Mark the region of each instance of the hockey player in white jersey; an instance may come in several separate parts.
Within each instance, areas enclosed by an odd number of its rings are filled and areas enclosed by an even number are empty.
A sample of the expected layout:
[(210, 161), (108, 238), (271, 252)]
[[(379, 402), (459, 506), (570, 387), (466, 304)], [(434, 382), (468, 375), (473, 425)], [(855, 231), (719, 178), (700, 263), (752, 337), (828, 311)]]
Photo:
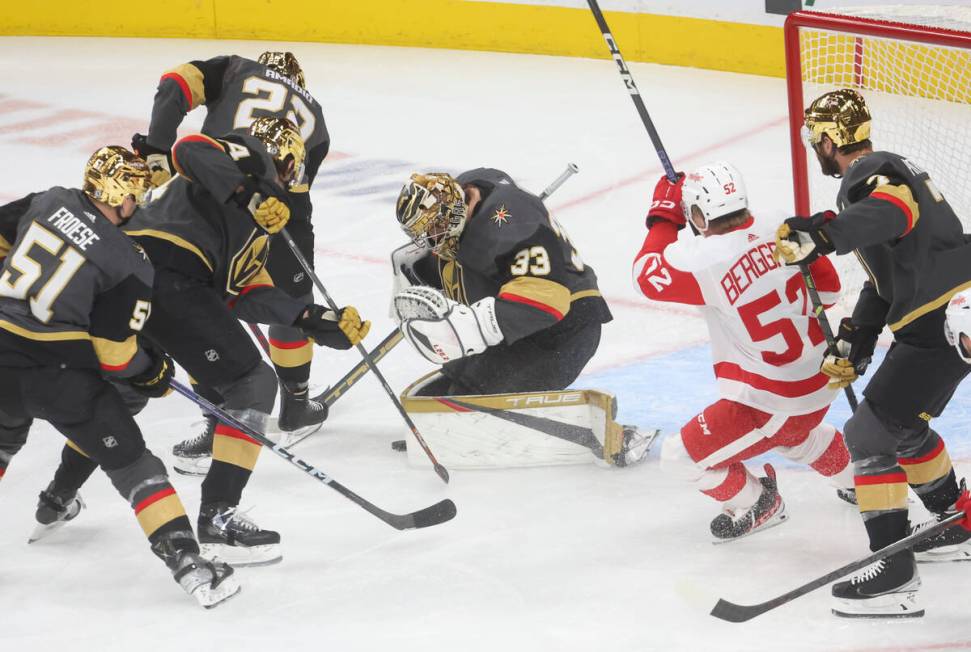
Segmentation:
[[(661, 454), (661, 469), (685, 480), (723, 505), (723, 511), (711, 523), (711, 531), (717, 542), (735, 539), (783, 522), (787, 518), (772, 466), (765, 464), (767, 477), (756, 478), (742, 462), (772, 449), (793, 461), (805, 463), (832, 481), (844, 499), (852, 500), (853, 472), (841, 433), (822, 420), (837, 392), (827, 386), (828, 378), (819, 372), (826, 345), (799, 272), (785, 268), (774, 260), (773, 224), (760, 224), (749, 211), (743, 178), (731, 164), (720, 162), (704, 166), (672, 183), (664, 176), (657, 184), (647, 219), (649, 231), (633, 266), (634, 279), (644, 295), (653, 300), (698, 306), (708, 323), (720, 398), (664, 441)], [(824, 304), (833, 304), (841, 287), (835, 268), (823, 258), (810, 267)]]

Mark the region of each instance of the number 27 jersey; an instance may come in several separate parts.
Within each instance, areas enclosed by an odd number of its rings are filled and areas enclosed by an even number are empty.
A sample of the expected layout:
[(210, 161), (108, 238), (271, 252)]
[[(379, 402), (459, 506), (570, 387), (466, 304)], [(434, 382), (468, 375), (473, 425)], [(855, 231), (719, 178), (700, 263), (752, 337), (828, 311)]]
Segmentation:
[[(699, 306), (709, 328), (715, 373), (720, 396), (770, 413), (793, 415), (807, 414), (830, 405), (836, 393), (826, 387), (828, 378), (818, 371), (827, 345), (815, 317), (799, 270), (781, 265), (772, 256), (775, 246), (771, 233), (753, 220), (728, 233), (707, 237), (695, 236), (687, 226), (678, 232), (674, 224), (661, 220), (652, 227), (634, 264), (634, 279), (644, 295), (654, 300)], [(833, 303), (841, 286), (834, 266), (825, 258), (820, 258), (810, 267), (824, 305)]]

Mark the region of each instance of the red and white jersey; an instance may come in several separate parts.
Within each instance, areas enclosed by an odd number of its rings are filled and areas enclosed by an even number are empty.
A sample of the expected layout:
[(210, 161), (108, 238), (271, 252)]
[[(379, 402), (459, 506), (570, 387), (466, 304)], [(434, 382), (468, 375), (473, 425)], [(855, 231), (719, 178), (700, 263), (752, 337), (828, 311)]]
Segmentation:
[[(670, 222), (661, 219), (652, 226), (633, 265), (634, 279), (644, 295), (654, 300), (699, 306), (708, 323), (720, 396), (767, 412), (785, 415), (809, 414), (830, 404), (837, 393), (827, 388), (827, 377), (819, 372), (826, 345), (798, 268), (783, 266), (773, 258), (775, 225), (753, 219), (730, 233), (708, 237), (695, 236), (689, 226), (679, 230)], [(809, 266), (824, 306), (834, 304), (840, 288), (839, 276), (829, 259), (822, 257)]]

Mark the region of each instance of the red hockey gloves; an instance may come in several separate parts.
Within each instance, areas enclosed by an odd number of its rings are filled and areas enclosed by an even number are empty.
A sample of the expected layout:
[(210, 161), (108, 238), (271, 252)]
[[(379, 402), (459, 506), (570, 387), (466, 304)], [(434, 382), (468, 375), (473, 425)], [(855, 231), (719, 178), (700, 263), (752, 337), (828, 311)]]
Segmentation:
[(821, 366), (821, 372), (830, 378), (828, 385), (829, 389), (841, 389), (852, 383), (860, 376), (864, 375), (872, 357), (881, 330), (873, 327), (855, 325), (850, 318), (844, 318), (840, 323), (836, 339), (836, 347), (828, 350)]
[(137, 133), (133, 135), (131, 143), (133, 151), (145, 160), (151, 172), (151, 183), (153, 187), (158, 187), (172, 178), (172, 166), (170, 158), (170, 152), (155, 147), (149, 144), (145, 135)]
[(649, 229), (655, 219), (663, 219), (679, 226), (685, 225), (686, 221), (681, 205), (682, 195), (682, 188), (685, 178), (685, 173), (678, 173), (677, 181), (673, 183), (665, 176), (661, 177), (655, 187), (652, 203), (648, 213), (646, 223)]
[(966, 488), (964, 489), (956, 502), (955, 507), (958, 512), (964, 511), (965, 517), (958, 524), (965, 529), (971, 531), (971, 495)]
[(141, 373), (127, 379), (128, 384), (137, 392), (150, 398), (162, 398), (170, 392), (169, 386), (174, 374), (174, 361), (164, 352), (140, 339), (140, 344), (144, 352), (151, 360), (149, 366)]
[(337, 349), (347, 349), (360, 343), (366, 336), (370, 328), (370, 322), (361, 320), (357, 310), (352, 306), (343, 307), (338, 313), (318, 305), (310, 304), (301, 316), (293, 324), (302, 330), (308, 338), (312, 339), (319, 345)]
[(824, 230), (825, 224), (835, 218), (836, 214), (831, 211), (823, 211), (808, 218), (794, 217), (785, 220), (783, 224), (777, 228), (775, 258), (787, 265), (796, 265), (811, 264), (819, 257), (834, 252), (835, 248)]

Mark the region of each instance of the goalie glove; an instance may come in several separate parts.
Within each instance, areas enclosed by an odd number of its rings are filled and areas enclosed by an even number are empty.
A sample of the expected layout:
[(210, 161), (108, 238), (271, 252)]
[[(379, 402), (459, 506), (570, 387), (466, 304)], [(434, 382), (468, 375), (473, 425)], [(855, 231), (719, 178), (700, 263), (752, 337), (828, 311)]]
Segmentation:
[(835, 342), (836, 346), (829, 349), (820, 368), (821, 372), (830, 378), (828, 385), (830, 389), (841, 389), (849, 385), (865, 373), (871, 360), (881, 330), (875, 328), (855, 325), (850, 318), (844, 318), (840, 324)]
[(809, 218), (793, 217), (785, 220), (783, 224), (778, 227), (776, 235), (776, 249), (774, 254), (777, 260), (787, 265), (797, 265), (810, 264), (815, 261), (818, 257), (827, 255), (835, 251), (835, 247), (822, 227), (837, 216), (833, 211), (824, 211), (815, 214)]
[(391, 254), (391, 260), (393, 272), (392, 300), (388, 315), (396, 320), (396, 313), (394, 307), (394, 296), (408, 288), (415, 286), (423, 285), (414, 268), (416, 263), (430, 254), (430, 249), (409, 243), (394, 250)]
[(144, 159), (151, 173), (151, 183), (153, 187), (159, 187), (171, 179), (172, 175), (172, 167), (170, 159), (170, 152), (155, 147), (149, 144), (145, 135), (135, 133), (132, 138), (131, 145), (134, 152)]
[(343, 308), (337, 313), (322, 306), (311, 304), (294, 323), (295, 327), (300, 328), (307, 337), (319, 345), (337, 349), (348, 349), (360, 343), (366, 336), (370, 328), (370, 321), (362, 321), (356, 308), (349, 306)]
[(470, 306), (463, 305), (446, 297), (438, 290), (424, 285), (404, 289), (393, 297), (394, 315), (404, 336), (423, 357), (436, 364), (442, 364), (485, 351), (489, 347), (502, 342), (504, 337), (496, 318), (494, 297), (487, 297)]
[(290, 209), (284, 194), (275, 190), (268, 184), (252, 177), (247, 176), (242, 186), (232, 198), (240, 207), (249, 212), (258, 226), (269, 234), (276, 234), (285, 227), (290, 217)]

